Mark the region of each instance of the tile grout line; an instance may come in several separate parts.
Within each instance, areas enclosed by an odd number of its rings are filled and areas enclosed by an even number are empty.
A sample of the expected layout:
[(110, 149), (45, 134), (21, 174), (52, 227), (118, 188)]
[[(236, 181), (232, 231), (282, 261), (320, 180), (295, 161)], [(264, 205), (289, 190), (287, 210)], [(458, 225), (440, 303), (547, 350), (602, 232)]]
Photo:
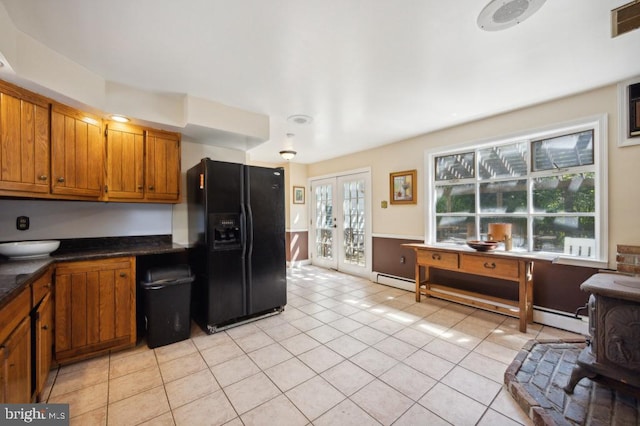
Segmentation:
[[(340, 402), (328, 408), (317, 416), (316, 420), (332, 410), (344, 401), (348, 400), (377, 421), (379, 421), (363, 407), (350, 398), (369, 385), (367, 383), (353, 392), (348, 396), (338, 389), (335, 384), (322, 376), (322, 374), (339, 364), (347, 361), (368, 373), (373, 375), (374, 379), (369, 384), (376, 380), (392, 389), (403, 397), (408, 399), (411, 403), (407, 409), (406, 409), (395, 418), (394, 422), (403, 417), (410, 409), (416, 405), (429, 410), (417, 401), (423, 398), (434, 386), (440, 383), (448, 388), (477, 402), (483, 406), (484, 410), (477, 421), (480, 422), (485, 417), (500, 394), (501, 390), (486, 404), (463, 392), (441, 381), (458, 367), (467, 372), (479, 376), (494, 383), (501, 384), (492, 378), (476, 372), (462, 365), (461, 364), (472, 354), (484, 357), (491, 361), (502, 363), (502, 361), (491, 355), (475, 351), (485, 342), (512, 350), (511, 346), (505, 346), (504, 343), (509, 343), (496, 340), (488, 340), (494, 335), (493, 332), (502, 328), (508, 332), (512, 331), (507, 323), (511, 318), (497, 317), (501, 322), (489, 322), (492, 327), (489, 333), (482, 338), (476, 337), (476, 334), (468, 334), (468, 330), (456, 330), (455, 327), (459, 326), (466, 321), (475, 319), (474, 315), (478, 312), (485, 312), (471, 308), (467, 311), (467, 307), (456, 309), (457, 305), (450, 312), (446, 309), (451, 303), (443, 304), (429, 305), (438, 308), (432, 312), (430, 309), (428, 315), (423, 315), (426, 311), (421, 313), (414, 310), (415, 313), (405, 311), (416, 305), (416, 303), (388, 305), (384, 304), (382, 299), (376, 303), (370, 300), (365, 302), (371, 305), (363, 310), (358, 305), (358, 301), (362, 303), (366, 299), (390, 290), (384, 288), (374, 287), (375, 292), (363, 292), (367, 296), (357, 299), (355, 304), (336, 299), (339, 298), (349, 297), (349, 293), (360, 291), (369, 287), (367, 285), (360, 286), (353, 290), (330, 296), (323, 294), (324, 297), (315, 301), (308, 299), (303, 296), (296, 295), (297, 298), (309, 301), (309, 303), (297, 304), (298, 307), (292, 305), (292, 312), (298, 311), (302, 316), (284, 320), (283, 322), (263, 327), (250, 323), (256, 327), (253, 331), (246, 334), (239, 334), (235, 337), (225, 331), (226, 337), (236, 346), (240, 349), (241, 354), (257, 367), (259, 371), (254, 374), (262, 373), (277, 390), (278, 388), (279, 393), (257, 406), (253, 407), (242, 414), (242, 416), (272, 401), (282, 395), (284, 395), (288, 402), (300, 412), (308, 421), (308, 418), (296, 405), (289, 397), (286, 393), (295, 388), (313, 379), (318, 378), (327, 383), (343, 397)], [(421, 396), (416, 399), (406, 394), (381, 378), (385, 374), (398, 365), (402, 365), (414, 371), (421, 372), (410, 365), (405, 363), (406, 360), (420, 351), (423, 351), (431, 355), (452, 363), (452, 367), (439, 379), (434, 380), (434, 385), (425, 391)], [(313, 371), (313, 376), (297, 384), (286, 392), (281, 390), (272, 377), (267, 374), (266, 370), (282, 364), (292, 359), (296, 360), (306, 367)], [(356, 363), (352, 359), (359, 354), (369, 349), (374, 350), (393, 360), (393, 365), (378, 374), (373, 374)], [(305, 362), (300, 356), (319, 348), (325, 348), (340, 357), (340, 361), (318, 372)], [(251, 354), (259, 350), (275, 344), (292, 357), (265, 368), (258, 365), (252, 357)], [(204, 364), (214, 379), (218, 387), (222, 392), (225, 398), (230, 402), (225, 388), (248, 378), (246, 377), (228, 384), (224, 388), (212, 370), (216, 366), (238, 358), (238, 355), (217, 364), (209, 365), (204, 356), (203, 351), (210, 349), (216, 345), (201, 349), (195, 343), (191, 337), (189, 340), (199, 354), (199, 358)], [(314, 294), (322, 294), (320, 291), (328, 292), (336, 287), (344, 288), (348, 283), (334, 281), (335, 277), (332, 276), (330, 281), (319, 283), (311, 284), (307, 287), (300, 286), (296, 283), (292, 283), (293, 289), (299, 291), (302, 289), (309, 291), (304, 293), (308, 296)], [(435, 324), (444, 331), (438, 333), (429, 332), (411, 327), (422, 321), (428, 321), (429, 317), (435, 314), (441, 314), (441, 316), (446, 316), (452, 312), (451, 318), (455, 320), (447, 323), (444, 327), (437, 322)], [(363, 345), (363, 348), (352, 354), (347, 357), (336, 351), (328, 344), (345, 336), (350, 337)], [(440, 342), (450, 344), (466, 352), (457, 362), (442, 357), (438, 351), (431, 352), (427, 347), (435, 342)], [(282, 344), (283, 341), (298, 336), (304, 336), (318, 345), (297, 354), (293, 353)], [(391, 338), (397, 339), (397, 341), (410, 346), (413, 349), (410, 354), (399, 358), (398, 353), (392, 354), (385, 351), (378, 345), (382, 342)], [(405, 312), (416, 319), (407, 324), (399, 321), (395, 321), (384, 314), (373, 313), (369, 311), (377, 305), (390, 311)], [(424, 345), (417, 346), (395, 336), (405, 330), (412, 330), (424, 334), (430, 338)], [(368, 327), (384, 336), (382, 339), (371, 344), (352, 335), (353, 332), (364, 327)], [(463, 335), (467, 334), (475, 339), (472, 346), (462, 346), (453, 341), (449, 341), (443, 336), (447, 331)], [(288, 336), (283, 339), (274, 337), (266, 331), (286, 324), (295, 328), (297, 332), (292, 336)], [(311, 331), (326, 326), (340, 333), (340, 335), (331, 337), (324, 342), (310, 334)], [(240, 339), (246, 338), (257, 333), (261, 333), (272, 341), (267, 344), (254, 347), (248, 338), (246, 344), (242, 346), (237, 342)], [(154, 350), (155, 367), (158, 369), (173, 421), (176, 422), (174, 411), (170, 403), (164, 376), (160, 367), (160, 363), (158, 357), (158, 353)], [(107, 423), (109, 414), (109, 398), (111, 391), (111, 382), (110, 373), (112, 360), (110, 354), (108, 363), (107, 388)], [(305, 318), (317, 321), (317, 325), (311, 322), (312, 327), (310, 329), (303, 325), (304, 330), (292, 325), (292, 322)], [(344, 322), (340, 325), (350, 328), (349, 323), (344, 324), (345, 318), (360, 325), (356, 329), (345, 332), (345, 328), (337, 328), (331, 325), (339, 320)], [(341, 317), (330, 321), (324, 321), (314, 316), (323, 312), (332, 312)], [(375, 315), (379, 318), (374, 321), (367, 322), (363, 319), (357, 320), (352, 317), (364, 312)], [(379, 325), (385, 324), (384, 328), (380, 329), (369, 326), (373, 323), (383, 319), (389, 321), (390, 326), (386, 327), (386, 322)], [(47, 397), (47, 401), (49, 399), (54, 387), (58, 383), (59, 367), (54, 376), (53, 381)], [(393, 290), (395, 294), (391, 297), (398, 298), (412, 293), (402, 291), (397, 293)], [(519, 421), (507, 414), (494, 410), (498, 413), (515, 422), (519, 423)], [(241, 416), (237, 411), (235, 407), (231, 404), (232, 409), (236, 416), (235, 418), (242, 422)], [(322, 306), (320, 302), (327, 300), (332, 307)], [(544, 330), (544, 326), (536, 330), (534, 338)], [(182, 358), (191, 354), (186, 354), (167, 361), (171, 361)], [(217, 390), (195, 399), (198, 400), (218, 391)], [(187, 402), (176, 409), (195, 401), (196, 400)], [(192, 374), (200, 373), (203, 369), (185, 376), (186, 377)], [(306, 310), (298, 309), (305, 306), (309, 306)], [(392, 324), (400, 328), (394, 331), (389, 331), (395, 329)], [(311, 290), (321, 286), (321, 290)], [(334, 284), (333, 286), (327, 286), (330, 282)], [(289, 294), (296, 294), (295, 290)], [(122, 376), (134, 373), (133, 371)], [(434, 378), (426, 374), (427, 377), (434, 379)], [(439, 416), (431, 411), (433, 415)], [(380, 286), (374, 283), (373, 286)], [(347, 309), (348, 306), (353, 309)], [(348, 312), (346, 315), (342, 312)], [(132, 395), (126, 398), (128, 398), (136, 395)], [(333, 305), (334, 302), (339, 304)]]

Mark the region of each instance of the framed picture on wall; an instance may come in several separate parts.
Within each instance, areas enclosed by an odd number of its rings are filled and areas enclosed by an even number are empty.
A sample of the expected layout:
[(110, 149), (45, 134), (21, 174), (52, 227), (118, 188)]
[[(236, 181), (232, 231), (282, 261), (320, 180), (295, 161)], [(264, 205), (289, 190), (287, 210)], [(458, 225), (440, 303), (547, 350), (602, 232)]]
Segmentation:
[(417, 204), (417, 170), (410, 170), (408, 171), (396, 172), (390, 174), (390, 200), (391, 204)]
[(304, 204), (305, 202), (305, 187), (295, 186), (293, 188), (293, 203), (296, 204)]
[(640, 145), (640, 75), (638, 77), (624, 81), (618, 84), (619, 115), (618, 142), (618, 146), (623, 146)]

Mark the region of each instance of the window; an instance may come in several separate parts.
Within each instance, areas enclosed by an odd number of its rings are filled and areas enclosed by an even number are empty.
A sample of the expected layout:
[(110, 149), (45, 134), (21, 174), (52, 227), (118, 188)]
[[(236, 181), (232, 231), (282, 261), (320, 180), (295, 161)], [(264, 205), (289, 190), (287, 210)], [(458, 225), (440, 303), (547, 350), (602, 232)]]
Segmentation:
[(492, 141), (485, 141), (454, 149), (427, 151), (426, 167), (429, 184), (426, 190), (427, 208), (427, 244), (466, 244), (467, 240), (487, 238), (488, 224), (496, 222), (512, 223), (513, 250), (565, 258), (606, 262), (606, 145), (606, 116), (583, 120), (551, 129)]

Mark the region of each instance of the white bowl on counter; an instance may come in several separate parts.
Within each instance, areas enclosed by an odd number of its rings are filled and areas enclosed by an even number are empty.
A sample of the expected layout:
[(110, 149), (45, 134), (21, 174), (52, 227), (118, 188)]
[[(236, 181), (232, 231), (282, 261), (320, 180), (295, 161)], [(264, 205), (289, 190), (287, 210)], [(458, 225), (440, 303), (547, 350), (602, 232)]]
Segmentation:
[(44, 240), (42, 241), (28, 241), (4, 243), (0, 244), (0, 254), (8, 257), (11, 259), (36, 259), (46, 257), (48, 256), (59, 247), (61, 241), (55, 240)]

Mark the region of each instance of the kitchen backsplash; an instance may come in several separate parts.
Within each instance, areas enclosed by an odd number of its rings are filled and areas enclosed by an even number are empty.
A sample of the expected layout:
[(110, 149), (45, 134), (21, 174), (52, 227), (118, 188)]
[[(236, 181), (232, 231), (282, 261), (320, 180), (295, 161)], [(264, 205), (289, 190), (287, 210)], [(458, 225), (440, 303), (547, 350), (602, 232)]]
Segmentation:
[[(129, 236), (172, 234), (172, 205), (166, 204), (78, 202), (77, 201), (15, 200), (4, 199), (0, 201), (0, 242), (29, 240)], [(20, 216), (29, 216), (29, 229), (24, 231), (16, 230), (16, 219)]]

